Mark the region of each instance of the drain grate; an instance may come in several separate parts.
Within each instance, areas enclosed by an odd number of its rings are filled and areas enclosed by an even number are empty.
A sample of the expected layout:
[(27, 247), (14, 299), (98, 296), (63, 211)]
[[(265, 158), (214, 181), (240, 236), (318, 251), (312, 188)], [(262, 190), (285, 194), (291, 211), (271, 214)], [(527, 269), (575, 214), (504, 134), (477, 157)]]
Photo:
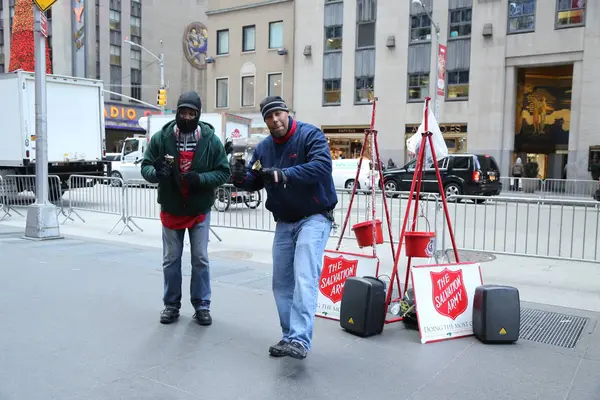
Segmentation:
[(574, 348), (577, 344), (587, 323), (589, 318), (538, 310), (526, 308), (521, 308), (521, 315), (520, 338), (527, 340), (545, 344), (567, 348)]

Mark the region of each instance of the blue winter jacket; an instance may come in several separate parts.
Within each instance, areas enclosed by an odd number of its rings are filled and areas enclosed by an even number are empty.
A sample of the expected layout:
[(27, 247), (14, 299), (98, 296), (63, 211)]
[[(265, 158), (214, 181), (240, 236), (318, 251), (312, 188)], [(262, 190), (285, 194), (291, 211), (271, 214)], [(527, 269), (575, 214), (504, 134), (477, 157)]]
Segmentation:
[[(247, 166), (246, 179), (242, 182), (235, 182), (235, 185), (249, 191), (255, 191), (265, 188), (267, 192), (266, 208), (271, 211), (276, 221), (291, 222), (296, 222), (305, 217), (320, 213), (325, 213), (335, 208), (338, 201), (332, 176), (332, 159), (327, 140), (323, 132), (313, 125), (293, 120), (290, 116), (290, 122), (288, 132), (284, 138), (274, 139), (271, 135), (260, 142)], [(262, 177), (251, 168), (258, 159), (264, 168), (277, 168), (282, 169), (287, 178), (287, 183), (278, 185), (264, 184)]]

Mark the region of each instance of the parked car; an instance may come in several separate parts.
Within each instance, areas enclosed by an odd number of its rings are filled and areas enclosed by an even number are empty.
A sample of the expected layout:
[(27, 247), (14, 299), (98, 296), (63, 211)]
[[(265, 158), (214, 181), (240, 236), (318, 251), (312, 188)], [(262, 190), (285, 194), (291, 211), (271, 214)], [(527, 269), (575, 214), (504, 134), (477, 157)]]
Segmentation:
[[(500, 172), (497, 164), (493, 156), (478, 154), (452, 154), (438, 161), (441, 177), (446, 196), (459, 195), (477, 195), (488, 196), (499, 195), (502, 189), (500, 181)], [(388, 169), (382, 174), (386, 192), (410, 191), (416, 164), (416, 158), (400, 168)], [(433, 165), (423, 170), (422, 192), (439, 193), (438, 184), (435, 169)]]
[[(332, 175), (334, 182), (336, 188), (352, 189), (354, 184), (358, 167), (359, 159), (341, 159), (332, 161)], [(370, 176), (370, 161), (367, 159), (363, 159), (359, 176), (357, 189), (370, 189), (371, 185)], [(379, 182), (379, 173), (374, 170), (375, 182)]]

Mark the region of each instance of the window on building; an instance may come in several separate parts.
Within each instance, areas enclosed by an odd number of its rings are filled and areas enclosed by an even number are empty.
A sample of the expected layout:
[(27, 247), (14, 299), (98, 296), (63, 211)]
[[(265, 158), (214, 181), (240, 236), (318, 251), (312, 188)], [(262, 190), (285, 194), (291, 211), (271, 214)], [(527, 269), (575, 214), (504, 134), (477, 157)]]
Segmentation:
[(449, 38), (463, 37), (467, 37), (471, 35), (472, 17), (472, 8), (464, 8), (462, 9), (458, 9), (450, 10), (449, 15), (450, 22), (449, 23)]
[(243, 44), (242, 48), (244, 52), (255, 51), (256, 49), (256, 31), (255, 24), (251, 26), (247, 26), (243, 27)]
[(280, 73), (271, 73), (273, 74), (268, 74), (268, 96), (279, 96), (283, 97), (282, 84), (282, 74)]
[(137, 17), (141, 17), (141, 2), (133, 0), (131, 2), (131, 13), (130, 11), (131, 16)]
[(228, 108), (228, 78), (216, 78), (216, 108)]
[(118, 31), (110, 30), (109, 37), (110, 45), (121, 46), (122, 40), (122, 36), (120, 31)]
[(510, 0), (508, 4), (508, 33), (516, 33), (533, 32), (535, 29), (535, 14), (536, 0)]
[(342, 67), (342, 52), (331, 52), (324, 54), (323, 87), (323, 105), (339, 105), (341, 102), (341, 89)]
[(130, 60), (131, 68), (134, 69), (141, 70), (142, 58), (141, 51), (132, 49), (130, 51)]
[(586, 0), (557, 0), (557, 9), (556, 24), (557, 28), (571, 27), (576, 26), (581, 26), (585, 24), (585, 8)]
[(132, 68), (131, 71), (131, 97), (138, 100), (141, 100), (141, 70), (139, 69)]
[(331, 4), (326, 4), (324, 10), (324, 41), (325, 39), (324, 48), (324, 52), (335, 51), (339, 51), (342, 49), (343, 23), (343, 3), (339, 2)]
[(110, 9), (109, 14), (109, 26), (111, 30), (121, 31), (121, 13), (118, 11)]
[(408, 101), (421, 101), (425, 99), (429, 94), (429, 73), (417, 73), (413, 74), (408, 74)]
[(329, 26), (325, 27), (325, 51), (333, 51), (342, 49), (342, 25), (336, 26)]
[(229, 53), (229, 31), (230, 30), (227, 29), (223, 30), (218, 30), (217, 33), (217, 55), (225, 55)]
[(324, 79), (323, 84), (323, 88), (324, 94), (323, 101), (324, 105), (339, 105), (341, 102), (341, 81), (340, 77), (335, 79)]
[(133, 36), (141, 36), (141, 18), (137, 17), (130, 17), (130, 35)]
[(359, 104), (372, 102), (374, 97), (374, 76), (363, 76), (361, 77), (356, 77), (356, 92), (355, 103)]
[(4, 64), (0, 64), (0, 73), (5, 73), (5, 69)]
[(120, 66), (121, 64), (121, 48), (120, 46), (110, 45), (110, 64)]
[(278, 49), (283, 47), (283, 21), (278, 21), (274, 22), (269, 22), (269, 49)]
[(376, 17), (377, 17), (376, 0), (357, 0), (357, 33), (356, 48), (358, 49), (374, 47), (375, 43)]
[[(122, 93), (122, 78), (121, 67), (116, 65), (110, 65), (110, 91), (117, 93)], [(121, 96), (111, 94), (110, 97), (113, 100), (121, 100)]]
[(468, 98), (469, 90), (469, 70), (458, 70), (456, 71), (447, 71), (447, 99), (452, 99), (463, 100)]
[(422, 13), (420, 14), (411, 15), (410, 40), (410, 42), (427, 41), (431, 40), (432, 27), (431, 22), (427, 13)]
[(242, 92), (241, 107), (250, 107), (254, 106), (255, 98), (255, 76), (243, 76), (241, 80), (242, 88)]

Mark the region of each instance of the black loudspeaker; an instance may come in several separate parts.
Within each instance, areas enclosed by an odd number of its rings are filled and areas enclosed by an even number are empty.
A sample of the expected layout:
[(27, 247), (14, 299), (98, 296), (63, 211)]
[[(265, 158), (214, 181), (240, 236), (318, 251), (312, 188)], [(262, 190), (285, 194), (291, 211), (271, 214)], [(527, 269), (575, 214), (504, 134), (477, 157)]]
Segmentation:
[(362, 337), (367, 337), (379, 334), (383, 331), (386, 313), (386, 286), (384, 282), (374, 277), (349, 277), (345, 283), (340, 308), (340, 326), (347, 331), (355, 335)]
[(473, 310), (473, 330), (474, 334), (481, 342), (490, 344), (494, 343), (501, 344), (513, 343), (518, 340), (520, 331), (520, 299), (518, 290), (513, 287), (497, 285), (484, 285), (476, 288), (474, 297)]

